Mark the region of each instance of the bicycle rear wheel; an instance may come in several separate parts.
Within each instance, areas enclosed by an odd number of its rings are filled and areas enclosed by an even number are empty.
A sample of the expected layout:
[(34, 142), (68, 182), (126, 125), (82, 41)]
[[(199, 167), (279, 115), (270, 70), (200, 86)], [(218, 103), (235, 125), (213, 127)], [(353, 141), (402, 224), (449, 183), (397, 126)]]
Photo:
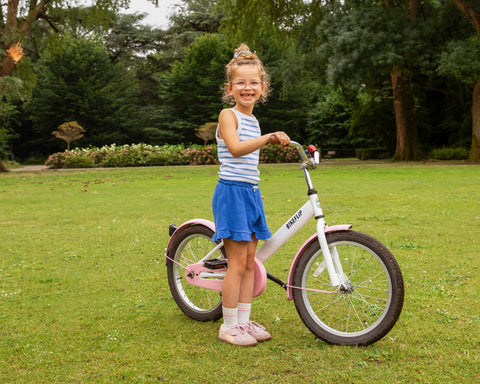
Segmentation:
[(333, 293), (324, 293), (332, 290), (328, 273), (322, 261), (323, 257), (318, 241), (313, 242), (304, 252), (294, 271), (293, 285), (300, 288), (294, 289), (293, 296), (297, 312), (306, 326), (320, 339), (330, 344), (347, 345), (369, 345), (384, 337), (391, 329), (399, 318), (403, 306), (404, 294), (403, 278), (399, 266), (390, 251), (377, 240), (365, 234), (353, 231), (343, 231), (326, 234), (329, 250), (338, 252), (343, 270), (352, 285)]
[[(217, 245), (211, 238), (214, 233), (211, 229), (201, 225), (194, 225), (184, 229), (175, 238), (168, 256), (175, 261), (167, 259), (167, 271), (169, 287), (175, 301), (178, 306), (186, 315), (195, 320), (202, 321), (217, 320), (222, 317), (222, 302), (220, 292), (192, 285), (185, 279), (185, 271), (187, 266), (198, 262), (206, 255)], [(224, 248), (210, 256), (212, 259), (220, 257), (224, 257)]]

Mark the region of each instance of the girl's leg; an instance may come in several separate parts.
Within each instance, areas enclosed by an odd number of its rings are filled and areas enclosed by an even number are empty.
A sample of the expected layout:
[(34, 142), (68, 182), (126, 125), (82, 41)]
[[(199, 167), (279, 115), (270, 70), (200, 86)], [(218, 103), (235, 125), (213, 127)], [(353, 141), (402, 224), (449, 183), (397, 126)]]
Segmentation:
[(252, 301), (254, 285), (254, 259), (258, 241), (253, 234), (252, 236), (252, 242), (247, 242), (246, 244), (247, 248), (246, 253), (246, 264), (241, 283), (238, 302), (245, 303), (251, 303)]
[(254, 257), (258, 241), (253, 234), (252, 237), (252, 242), (247, 244), (247, 262), (245, 270), (243, 276), (240, 288), (238, 306), (238, 320), (239, 324), (243, 324), (247, 323), (250, 319), (250, 315), (252, 299), (253, 295), (254, 283)]
[(238, 302), (247, 303), (251, 303), (253, 294), (254, 280), (254, 257), (258, 240), (252, 235), (252, 242), (242, 241), (235, 241), (228, 239), (223, 239), (228, 261), (228, 267), (227, 272), (224, 278), (222, 290), (222, 302), (224, 307), (231, 308), (237, 307)]
[[(241, 242), (224, 239), (224, 244), (228, 262), (228, 267), (224, 279), (222, 289), (222, 299), (224, 322), (219, 331), (219, 339), (234, 345), (247, 346), (255, 345), (257, 341), (255, 337), (250, 335), (244, 328), (239, 326), (238, 321), (238, 309), (239, 297), (246, 297), (242, 288), (244, 284), (248, 284), (248, 278), (244, 279), (245, 272), (251, 268), (247, 268), (249, 242)], [(253, 292), (253, 278), (252, 280), (252, 290), (250, 296), (250, 303)]]
[[(235, 241), (228, 239), (223, 239), (228, 261), (228, 268), (223, 282), (222, 291), (222, 303), (225, 308), (236, 308), (240, 299), (240, 295), (242, 292), (242, 299), (248, 297), (248, 293), (244, 292), (243, 286), (248, 283), (248, 276), (244, 281), (244, 275), (247, 268), (248, 251), (249, 247), (249, 242), (243, 241)], [(252, 285), (252, 295), (253, 293), (253, 283)]]
[(259, 342), (271, 339), (271, 335), (266, 331), (264, 327), (251, 320), (250, 322), (250, 314), (254, 285), (254, 258), (258, 241), (253, 234), (252, 236), (252, 242), (247, 244), (247, 262), (240, 289), (238, 307), (238, 321), (240, 325), (243, 325), (245, 330)]

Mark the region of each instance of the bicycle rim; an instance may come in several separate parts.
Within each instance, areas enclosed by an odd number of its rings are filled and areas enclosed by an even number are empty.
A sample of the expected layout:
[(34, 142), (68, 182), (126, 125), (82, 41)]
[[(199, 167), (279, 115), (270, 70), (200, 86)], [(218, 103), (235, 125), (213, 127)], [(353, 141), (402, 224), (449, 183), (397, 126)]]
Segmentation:
[(390, 252), (374, 239), (366, 235), (351, 231), (334, 234), (327, 239), (330, 249), (338, 252), (345, 274), (352, 284), (351, 288), (337, 293), (326, 294), (318, 291), (332, 290), (327, 270), (323, 265), (323, 256), (319, 246), (315, 244), (306, 257), (297, 277), (297, 284), (309, 290), (299, 290), (294, 294), (301, 299), (295, 301), (299, 313), (307, 327), (322, 340), (333, 344), (362, 345), (370, 344), (384, 336), (392, 328), (399, 316), (403, 302), (403, 280), (397, 264)]
[[(192, 285), (188, 283), (185, 277), (186, 267), (199, 261), (217, 244), (210, 239), (211, 235), (202, 233), (192, 233), (182, 238), (174, 253), (174, 261), (171, 265), (171, 269), (170, 286), (175, 300), (184, 313), (197, 320), (210, 320), (209, 314), (215, 313), (214, 318), (218, 318), (218, 309), (221, 309), (221, 296), (219, 292)], [(219, 251), (211, 257), (213, 258), (221, 256)]]

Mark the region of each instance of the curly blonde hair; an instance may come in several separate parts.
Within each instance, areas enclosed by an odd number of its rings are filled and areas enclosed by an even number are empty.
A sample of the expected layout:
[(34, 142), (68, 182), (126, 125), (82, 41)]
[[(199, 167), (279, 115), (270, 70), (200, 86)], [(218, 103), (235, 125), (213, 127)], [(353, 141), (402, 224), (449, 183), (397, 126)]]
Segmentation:
[(263, 94), (260, 97), (258, 101), (262, 103), (265, 103), (271, 90), (270, 83), (270, 78), (264, 67), (263, 62), (258, 57), (255, 52), (251, 52), (249, 48), (246, 44), (242, 44), (234, 50), (234, 56), (230, 62), (226, 65), (225, 70), (227, 82), (224, 86), (222, 99), (226, 104), (233, 105), (235, 104), (234, 97), (230, 95), (226, 85), (231, 83), (234, 75), (234, 71), (237, 67), (245, 65), (254, 65), (258, 67), (260, 74), (261, 80), (265, 86)]

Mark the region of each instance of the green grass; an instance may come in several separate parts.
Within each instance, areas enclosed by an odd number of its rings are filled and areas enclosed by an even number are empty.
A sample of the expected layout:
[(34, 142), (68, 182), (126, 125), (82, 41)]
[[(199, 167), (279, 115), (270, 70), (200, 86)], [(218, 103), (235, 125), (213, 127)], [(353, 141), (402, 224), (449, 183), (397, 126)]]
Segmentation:
[[(385, 338), (368, 347), (331, 346), (319, 341), (305, 328), (284, 291), (269, 281), (265, 294), (254, 300), (253, 317), (272, 333), (273, 340), (248, 349), (237, 348), (217, 341), (219, 323), (200, 323), (189, 319), (179, 311), (170, 295), (163, 254), (168, 240), (168, 225), (197, 217), (212, 218), (210, 203), (217, 176), (217, 166), (55, 171), (39, 173), (13, 172), (0, 176), (0, 383), (303, 383), (479, 383), (480, 314), (478, 308), (480, 285), (479, 275), (480, 225), (480, 168), (475, 165), (455, 165), (447, 162), (427, 164), (355, 163), (330, 162), (312, 173), (329, 224), (352, 223), (355, 229), (373, 235), (390, 248), (401, 266), (406, 284), (405, 305), (399, 322)], [(277, 228), (306, 200), (306, 188), (298, 165), (262, 165), (262, 190), (268, 222), (273, 231)], [(286, 279), (290, 262), (297, 249), (315, 228), (313, 221), (267, 262), (267, 269), (280, 278)]]

